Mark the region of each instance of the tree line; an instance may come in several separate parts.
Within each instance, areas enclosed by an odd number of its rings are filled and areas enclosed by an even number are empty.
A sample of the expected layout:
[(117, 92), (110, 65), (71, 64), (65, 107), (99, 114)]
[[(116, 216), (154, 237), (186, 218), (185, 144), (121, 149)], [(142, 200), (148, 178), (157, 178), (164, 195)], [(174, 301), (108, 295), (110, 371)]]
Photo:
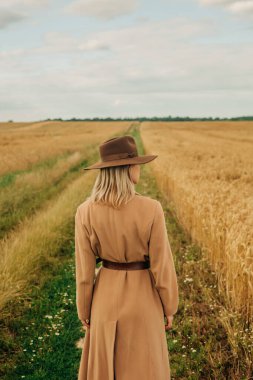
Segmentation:
[(247, 116), (229, 117), (231, 118), (225, 117), (184, 117), (174, 116), (176, 117), (170, 116), (160, 117), (154, 116), (156, 117), (120, 117), (116, 118), (108, 117), (104, 117), (82, 118), (72, 118), (68, 119), (56, 118), (50, 118), (40, 121), (141, 121), (139, 122), (146, 121), (210, 121), (226, 120), (231, 121), (244, 121), (253, 120), (253, 116)]

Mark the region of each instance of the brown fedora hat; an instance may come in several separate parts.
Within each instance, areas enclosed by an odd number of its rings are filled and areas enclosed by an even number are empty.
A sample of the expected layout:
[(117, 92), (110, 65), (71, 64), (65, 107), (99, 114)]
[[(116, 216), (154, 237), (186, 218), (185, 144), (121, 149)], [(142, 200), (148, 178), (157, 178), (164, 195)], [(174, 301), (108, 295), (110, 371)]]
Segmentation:
[(99, 147), (101, 161), (95, 163), (87, 167), (83, 168), (83, 170), (92, 169), (96, 169), (109, 167), (120, 166), (130, 164), (144, 164), (149, 162), (159, 156), (157, 155), (145, 155), (139, 156), (138, 153), (136, 143), (134, 139), (131, 135), (123, 135), (125, 136), (115, 137), (105, 141)]

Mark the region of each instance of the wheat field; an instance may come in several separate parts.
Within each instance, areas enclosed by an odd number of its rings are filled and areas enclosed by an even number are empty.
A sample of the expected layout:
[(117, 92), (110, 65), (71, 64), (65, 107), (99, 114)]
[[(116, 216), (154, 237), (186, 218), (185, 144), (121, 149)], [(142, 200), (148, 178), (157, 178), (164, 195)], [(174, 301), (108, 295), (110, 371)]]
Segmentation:
[[(0, 309), (3, 309), (6, 304), (17, 297), (21, 297), (25, 289), (38, 274), (42, 265), (53, 260), (57, 250), (64, 244), (69, 225), (73, 219), (76, 206), (84, 200), (91, 183), (91, 179), (97, 175), (95, 171), (85, 171), (78, 167), (75, 176), (64, 182), (60, 189), (48, 198), (59, 181), (66, 176), (72, 167), (91, 157), (98, 159), (98, 145), (110, 137), (125, 134), (131, 126), (130, 122), (103, 123), (89, 122), (46, 122), (28, 124), (18, 123), (0, 124), (1, 145), (0, 166), (1, 178), (11, 178), (11, 181), (0, 181), (0, 207), (3, 230), (6, 224), (10, 224), (8, 231), (1, 234), (0, 245)], [(9, 222), (15, 215), (15, 224)], [(50, 165), (46, 162), (51, 158), (54, 159)], [(43, 198), (39, 195), (43, 193)]]
[(201, 245), (218, 278), (219, 290), (226, 294), (228, 308), (242, 314), (248, 322), (253, 319), (253, 122), (233, 122), (221, 121), (217, 122), (145, 122), (141, 124), (141, 134), (147, 154), (158, 154), (157, 159), (152, 162), (153, 169), (159, 185), (163, 193), (172, 204), (174, 211), (180, 222), (193, 239)]
[(68, 153), (73, 153), (77, 151), (82, 151), (95, 147), (104, 137), (128, 127), (131, 123), (124, 121), (114, 123), (112, 122), (70, 122), (49, 121), (45, 122), (39, 122), (30, 124), (20, 123), (0, 123), (0, 176), (13, 171), (26, 169), (43, 160)]
[[(212, 379), (249, 380), (252, 372), (253, 334), (251, 323), (253, 316), (253, 254), (252, 250), (253, 212), (253, 122), (134, 122), (125, 121), (91, 122), (51, 122), (0, 123), (1, 150), (0, 157), (0, 304), (2, 328), (0, 334), (4, 349), (0, 364), (8, 362), (10, 368), (15, 368), (15, 353), (10, 357), (10, 341), (17, 352), (23, 347), (30, 352), (21, 330), (26, 325), (25, 335), (33, 340), (37, 335), (49, 338), (41, 357), (36, 360), (44, 366), (45, 352), (58, 352), (59, 341), (54, 342), (54, 330), (49, 335), (43, 324), (44, 318), (55, 310), (62, 311), (61, 294), (58, 294), (59, 286), (69, 293), (70, 288), (73, 296), (67, 296), (73, 307), (68, 310), (66, 324), (61, 335), (61, 346), (65, 347), (71, 341), (71, 348), (65, 355), (70, 356), (76, 336), (71, 329), (71, 338), (66, 332), (76, 319), (74, 269), (74, 215), (76, 208), (90, 193), (98, 171), (82, 171), (83, 167), (99, 160), (99, 145), (107, 139), (129, 133), (136, 139), (139, 154), (158, 154), (157, 158), (141, 168), (141, 178), (136, 190), (143, 194), (162, 201), (169, 238), (175, 260), (179, 282), (180, 296), (179, 310), (175, 319), (175, 329), (167, 333), (173, 373), (179, 379), (189, 379), (195, 372), (194, 379), (202, 379), (205, 373)], [(29, 354), (21, 358), (21, 364), (28, 363)]]

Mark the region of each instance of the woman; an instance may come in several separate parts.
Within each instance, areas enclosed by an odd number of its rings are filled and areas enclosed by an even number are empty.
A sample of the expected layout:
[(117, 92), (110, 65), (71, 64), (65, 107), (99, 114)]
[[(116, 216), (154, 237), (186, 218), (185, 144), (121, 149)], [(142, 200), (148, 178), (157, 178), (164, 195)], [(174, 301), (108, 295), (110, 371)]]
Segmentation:
[[(100, 169), (90, 196), (77, 207), (75, 218), (76, 297), (78, 317), (86, 330), (77, 380), (170, 380), (169, 355), (166, 338), (166, 330), (172, 327), (172, 319), (178, 308), (178, 290), (177, 277), (170, 245), (167, 235), (163, 210), (160, 202), (147, 196), (142, 195), (135, 191), (135, 184), (139, 181), (140, 165), (152, 161), (157, 155), (138, 155), (134, 138), (129, 135), (108, 139), (99, 147), (100, 151), (101, 161), (83, 169)], [(100, 259), (102, 264), (95, 278), (96, 264)], [(164, 317), (168, 320), (165, 326)]]

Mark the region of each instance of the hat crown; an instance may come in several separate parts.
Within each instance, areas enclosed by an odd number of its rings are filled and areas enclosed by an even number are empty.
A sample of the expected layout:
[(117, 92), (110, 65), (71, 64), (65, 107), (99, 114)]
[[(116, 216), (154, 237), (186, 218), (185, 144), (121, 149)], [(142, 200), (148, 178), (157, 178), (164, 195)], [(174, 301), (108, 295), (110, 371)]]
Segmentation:
[(105, 141), (103, 144), (101, 144), (99, 148), (101, 159), (103, 162), (108, 161), (126, 158), (130, 157), (134, 157), (138, 156), (138, 153), (135, 141), (133, 137), (129, 135), (124, 135), (126, 136), (115, 137)]
[(87, 167), (83, 168), (83, 170), (90, 169), (100, 169), (125, 165), (138, 165), (147, 163), (151, 161), (157, 157), (157, 155), (138, 155), (138, 151), (134, 137), (130, 135), (125, 135), (123, 136), (110, 138), (110, 139), (103, 142), (99, 147), (99, 149), (101, 160), (100, 162), (97, 162)]

